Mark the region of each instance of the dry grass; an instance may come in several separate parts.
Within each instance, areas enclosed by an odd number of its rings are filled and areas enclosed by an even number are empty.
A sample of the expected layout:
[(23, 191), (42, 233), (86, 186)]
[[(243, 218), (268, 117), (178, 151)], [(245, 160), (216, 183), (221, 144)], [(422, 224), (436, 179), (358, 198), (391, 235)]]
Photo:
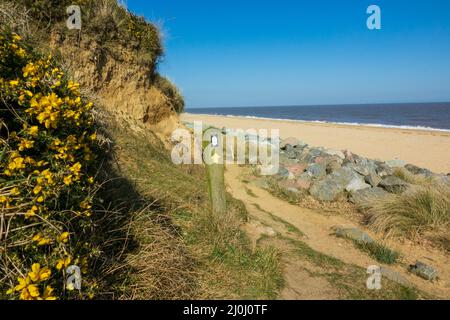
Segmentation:
[[(217, 221), (210, 215), (208, 195), (203, 166), (177, 166), (173, 165), (167, 152), (158, 138), (151, 132), (147, 130), (142, 131), (134, 124), (107, 118), (105, 122), (114, 142), (116, 151), (114, 165), (121, 179), (115, 191), (111, 187), (107, 188), (107, 192), (119, 195), (129, 203), (134, 201), (125, 190), (130, 189), (135, 190), (145, 203), (153, 203), (145, 212), (135, 208), (130, 210), (129, 237), (136, 247), (125, 254), (125, 263), (116, 268), (121, 268), (122, 280), (119, 290), (119, 297), (127, 299), (187, 299), (216, 298), (254, 299), (275, 298), (282, 283), (282, 277), (278, 262), (277, 253), (272, 249), (259, 249), (253, 252), (249, 241), (240, 227), (246, 220), (246, 212), (243, 204), (227, 195), (228, 214)], [(121, 186), (126, 178), (125, 187)]]
[(445, 229), (448, 234), (450, 223), (450, 189), (448, 186), (436, 184), (437, 185), (414, 186), (401, 195), (391, 194), (384, 196), (386, 197), (368, 199), (364, 209), (366, 220), (371, 229), (378, 232), (383, 232), (388, 235), (405, 236), (414, 237), (427, 231), (434, 231), (439, 232)]
[(394, 176), (398, 177), (399, 178), (408, 183), (415, 185), (422, 185), (424, 186), (431, 185), (436, 182), (434, 180), (432, 176), (417, 175), (413, 174), (406, 169), (404, 168), (395, 168), (394, 171)]

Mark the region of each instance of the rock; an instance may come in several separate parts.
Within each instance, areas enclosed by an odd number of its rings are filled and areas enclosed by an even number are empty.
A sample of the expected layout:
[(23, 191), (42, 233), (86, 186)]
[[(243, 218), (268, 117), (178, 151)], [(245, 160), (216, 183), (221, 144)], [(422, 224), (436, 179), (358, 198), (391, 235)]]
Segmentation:
[(358, 177), (359, 178), (353, 178), (350, 182), (346, 187), (345, 190), (349, 192), (354, 192), (360, 190), (371, 188), (371, 186), (370, 185), (365, 183), (363, 179)]
[(300, 175), (296, 181), (296, 184), (298, 188), (305, 190), (309, 190), (311, 186), (313, 179), (308, 173), (304, 173)]
[(374, 241), (368, 234), (357, 228), (349, 228), (337, 227), (333, 227), (334, 233), (337, 237), (346, 238), (356, 241), (366, 243), (373, 243)]
[(384, 163), (380, 163), (377, 165), (376, 172), (380, 177), (384, 177), (392, 175), (394, 172), (392, 168)]
[(335, 181), (342, 186), (342, 189), (346, 189), (344, 188), (355, 178), (360, 177), (354, 171), (347, 167), (343, 167), (328, 175), (327, 178), (328, 178)]
[(410, 266), (409, 270), (416, 275), (426, 280), (433, 281), (437, 279), (438, 277), (438, 273), (433, 267), (419, 261), (418, 260), (415, 264)]
[(392, 168), (400, 168), (405, 167), (406, 163), (405, 161), (398, 159), (392, 159), (394, 160), (389, 160), (385, 162), (386, 164), (387, 165)]
[(296, 159), (298, 158), (298, 154), (294, 148), (293, 148), (289, 145), (287, 146), (289, 146), (284, 152), (284, 153), (288, 159)]
[(387, 278), (388, 279), (406, 287), (413, 288), (414, 286), (405, 278), (398, 272), (395, 271), (387, 268), (385, 267), (380, 267), (382, 276)]
[(346, 151), (343, 151), (345, 158), (344, 157), (345, 162), (352, 163), (356, 162), (355, 161), (355, 158), (353, 154), (353, 153), (348, 150), (344, 150)]
[(327, 174), (328, 174), (332, 173), (336, 171), (342, 167), (340, 163), (337, 161), (332, 161), (328, 163), (326, 169)]
[(329, 179), (325, 179), (314, 182), (309, 191), (312, 196), (317, 199), (323, 201), (333, 201), (337, 199), (344, 191), (344, 187), (336, 181)]
[(304, 172), (307, 167), (307, 165), (302, 163), (302, 164), (287, 165), (286, 168), (287, 170), (295, 176), (298, 176)]
[(421, 168), (417, 166), (411, 164), (407, 164), (405, 167), (405, 169), (409, 171), (411, 173), (417, 175), (421, 175), (430, 176), (434, 174), (429, 170), (424, 168)]
[(377, 187), (381, 181), (382, 180), (378, 175), (374, 173), (370, 173), (370, 174), (365, 176), (365, 181), (373, 187)]
[(341, 159), (343, 160), (345, 159), (345, 155), (342, 151), (338, 150), (330, 149), (328, 149), (324, 152), (327, 154), (331, 156), (336, 156)]
[(310, 174), (313, 177), (317, 179), (319, 179), (325, 176), (326, 174), (326, 168), (321, 164), (319, 164), (315, 163), (317, 164), (313, 164), (309, 165), (306, 169), (306, 172)]
[[(278, 182), (278, 186), (283, 189), (287, 190), (292, 189), (296, 189), (297, 185), (295, 180), (283, 180)], [(298, 191), (297, 189), (296, 191)]]
[(357, 190), (359, 191), (353, 192), (352, 192), (349, 198), (350, 202), (351, 202), (357, 205), (364, 205), (368, 200), (376, 198), (380, 198), (385, 196), (389, 194), (383, 189), (378, 187), (374, 187), (376, 188)]
[(388, 176), (384, 178), (383, 178), (381, 182), (380, 181), (379, 186), (383, 188), (387, 191), (391, 193), (401, 193), (405, 191), (408, 187), (410, 185), (406, 182), (395, 176)]
[(330, 174), (326, 176), (321, 180), (314, 182), (310, 189), (311, 195), (317, 199), (323, 201), (333, 201), (337, 199), (344, 191), (347, 186), (354, 178), (358, 177), (358, 175), (350, 169), (343, 167)]
[(288, 137), (290, 138), (283, 139), (280, 144), (280, 148), (284, 150), (285, 150), (287, 145), (293, 147), (297, 145), (301, 143), (300, 142), (298, 139), (292, 137)]
[(282, 178), (288, 178), (290, 174), (289, 170), (284, 167), (280, 166), (280, 167), (278, 171), (277, 175)]
[(360, 159), (356, 160), (356, 163), (347, 163), (343, 166), (351, 168), (354, 171), (363, 176), (366, 176), (372, 174), (370, 173), (375, 173), (376, 167), (375, 163), (367, 160), (365, 159)]

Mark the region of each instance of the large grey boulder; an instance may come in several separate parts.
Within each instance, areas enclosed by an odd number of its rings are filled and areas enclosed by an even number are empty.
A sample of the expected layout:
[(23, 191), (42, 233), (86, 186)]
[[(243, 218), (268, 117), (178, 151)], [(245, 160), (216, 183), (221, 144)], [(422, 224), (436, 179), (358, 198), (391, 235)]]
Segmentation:
[(376, 172), (376, 167), (375, 163), (366, 159), (359, 159), (354, 162), (356, 163), (346, 163), (344, 166), (349, 168), (361, 175), (366, 176)]
[(409, 186), (410, 185), (406, 182), (395, 176), (386, 176), (379, 184), (379, 186), (383, 188), (387, 191), (391, 193), (401, 193), (405, 191)]
[(377, 187), (381, 181), (382, 179), (375, 173), (370, 173), (370, 174), (365, 176), (365, 182), (369, 184), (373, 187)]
[(339, 198), (342, 194), (344, 190), (344, 187), (336, 181), (329, 179), (325, 178), (325, 179), (314, 182), (309, 191), (312, 196), (318, 200), (323, 201), (333, 201)]
[(293, 147), (300, 144), (301, 143), (298, 139), (291, 137), (284, 139), (280, 142), (280, 148), (284, 150), (286, 147), (288, 145), (292, 147)]
[(319, 179), (325, 176), (326, 174), (326, 169), (322, 164), (318, 164), (317, 163), (309, 165), (306, 169), (306, 172), (310, 174), (313, 177), (317, 179)]
[(405, 167), (405, 169), (409, 171), (411, 173), (417, 175), (432, 176), (433, 174), (430, 170), (423, 168), (421, 168), (417, 166), (411, 164), (407, 164)]
[(346, 187), (345, 190), (349, 192), (354, 192), (360, 190), (371, 188), (371, 185), (370, 185), (366, 183), (365, 182), (362, 177), (354, 177)]
[(372, 199), (381, 198), (389, 194), (383, 189), (378, 187), (374, 187), (376, 188), (365, 189), (352, 192), (349, 198), (349, 201), (359, 206), (362, 206)]
[(422, 278), (426, 280), (433, 281), (437, 279), (438, 277), (438, 273), (433, 267), (419, 261), (418, 260), (415, 264), (410, 266), (409, 270), (413, 273)]
[(345, 155), (344, 152), (340, 151), (341, 150), (328, 149), (324, 151), (326, 152), (325, 153), (331, 156), (336, 156), (341, 159), (343, 160), (345, 159)]
[(398, 159), (395, 159), (391, 160), (385, 161), (386, 164), (392, 168), (401, 168), (405, 167), (406, 163), (404, 160)]
[(326, 176), (322, 179), (314, 182), (310, 189), (311, 195), (317, 199), (323, 201), (332, 201), (336, 200), (341, 196), (345, 189), (353, 179), (359, 177), (356, 173), (349, 168), (343, 167), (330, 174)]
[(380, 163), (377, 165), (376, 172), (380, 177), (384, 177), (388, 176), (393, 175), (394, 171), (393, 168), (384, 163)]
[(359, 242), (366, 243), (373, 243), (374, 241), (367, 233), (357, 228), (347, 228), (336, 226), (332, 228), (334, 232), (334, 233), (337, 237), (346, 238)]

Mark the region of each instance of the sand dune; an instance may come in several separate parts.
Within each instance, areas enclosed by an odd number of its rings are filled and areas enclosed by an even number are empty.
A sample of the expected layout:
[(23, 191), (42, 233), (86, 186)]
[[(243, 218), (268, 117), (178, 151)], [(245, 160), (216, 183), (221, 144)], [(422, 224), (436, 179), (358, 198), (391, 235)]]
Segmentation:
[(181, 116), (181, 120), (191, 122), (197, 120), (203, 121), (204, 123), (220, 127), (248, 129), (279, 129), (282, 138), (293, 137), (300, 139), (314, 146), (320, 146), (342, 150), (347, 149), (362, 156), (382, 160), (401, 159), (418, 166), (424, 167), (438, 173), (450, 173), (450, 132), (402, 129), (343, 125), (306, 122), (297, 122), (278, 120), (252, 119), (241, 117), (233, 117), (190, 114), (186, 113)]

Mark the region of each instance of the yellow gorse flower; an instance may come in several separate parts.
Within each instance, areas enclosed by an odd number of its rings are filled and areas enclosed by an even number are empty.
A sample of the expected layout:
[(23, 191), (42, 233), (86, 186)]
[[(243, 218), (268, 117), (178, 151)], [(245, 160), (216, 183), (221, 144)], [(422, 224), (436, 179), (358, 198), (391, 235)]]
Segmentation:
[(36, 263), (32, 265), (32, 271), (28, 273), (28, 275), (33, 282), (39, 282), (44, 281), (50, 278), (51, 274), (51, 270), (50, 269), (46, 267), (42, 268), (41, 267), (39, 263)]

